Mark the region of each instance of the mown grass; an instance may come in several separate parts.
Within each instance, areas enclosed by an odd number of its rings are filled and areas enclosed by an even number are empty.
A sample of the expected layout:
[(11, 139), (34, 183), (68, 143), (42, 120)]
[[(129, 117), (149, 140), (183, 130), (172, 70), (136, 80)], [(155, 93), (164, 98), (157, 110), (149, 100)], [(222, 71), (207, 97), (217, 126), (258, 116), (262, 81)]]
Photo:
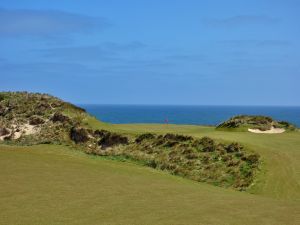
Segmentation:
[[(81, 224), (184, 224), (211, 224), (226, 225), (245, 224), (292, 225), (299, 224), (299, 199), (277, 199), (216, 187), (202, 183), (195, 182), (131, 163), (106, 160), (100, 157), (90, 156), (63, 146), (43, 145), (24, 147), (7, 146), (1, 145), (0, 150), (0, 218), (1, 224), (28, 224), (32, 225), (39, 224)], [(295, 137), (284, 137), (291, 140)], [(287, 181), (291, 178), (285, 177)]]

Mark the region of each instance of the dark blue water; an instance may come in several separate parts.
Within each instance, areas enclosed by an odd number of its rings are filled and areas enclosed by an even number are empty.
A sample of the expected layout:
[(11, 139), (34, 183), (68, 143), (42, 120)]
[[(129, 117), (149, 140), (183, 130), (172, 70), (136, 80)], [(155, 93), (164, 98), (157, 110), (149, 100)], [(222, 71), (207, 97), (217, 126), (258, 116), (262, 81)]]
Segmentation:
[(246, 106), (160, 106), (126, 105), (80, 105), (84, 108), (91, 114), (100, 120), (105, 122), (114, 123), (164, 123), (166, 122), (174, 124), (188, 124), (211, 125), (216, 125), (225, 120), (235, 115), (241, 114), (258, 115), (263, 115), (270, 116), (277, 120), (283, 120), (288, 121), (294, 124), (298, 127), (300, 127), (300, 107), (282, 107)]

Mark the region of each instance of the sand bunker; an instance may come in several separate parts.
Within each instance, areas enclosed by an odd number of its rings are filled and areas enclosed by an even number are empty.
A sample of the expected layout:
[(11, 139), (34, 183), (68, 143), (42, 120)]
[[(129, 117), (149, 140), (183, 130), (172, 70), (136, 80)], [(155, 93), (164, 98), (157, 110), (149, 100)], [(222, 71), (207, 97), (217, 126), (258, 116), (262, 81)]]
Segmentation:
[(258, 129), (250, 129), (249, 127), (248, 131), (254, 133), (259, 133), (272, 134), (281, 133), (285, 132), (285, 129), (281, 128), (275, 128), (272, 126), (270, 130), (262, 131)]

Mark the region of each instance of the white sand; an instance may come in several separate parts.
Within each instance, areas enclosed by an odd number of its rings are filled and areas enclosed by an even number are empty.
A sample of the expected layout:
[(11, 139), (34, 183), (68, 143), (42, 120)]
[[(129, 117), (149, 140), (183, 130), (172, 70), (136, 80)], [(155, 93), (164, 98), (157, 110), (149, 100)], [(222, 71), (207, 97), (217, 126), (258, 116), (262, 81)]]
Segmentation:
[(14, 139), (19, 139), (21, 137), (22, 133), (20, 130), (19, 132), (15, 132), (13, 138)]
[(6, 136), (7, 138), (10, 134), (10, 133), (6, 135), (0, 136), (0, 141), (3, 141)]
[[(21, 131), (17, 132), (15, 131), (12, 138), (14, 139), (18, 139), (23, 135), (29, 135), (34, 134), (38, 132), (41, 129), (36, 126), (28, 124), (24, 124), (19, 126), (13, 125), (13, 130), (16, 130), (17, 128)], [(4, 138), (10, 136), (13, 131), (9, 129), (9, 134), (5, 135), (0, 137), (0, 141), (4, 140)]]
[(28, 124), (24, 124), (21, 128), (21, 131), (22, 129), (25, 133), (25, 135), (29, 135), (37, 133), (39, 129), (35, 126), (33, 125)]
[(275, 128), (272, 126), (270, 130), (262, 131), (258, 129), (250, 129), (249, 127), (248, 131), (254, 133), (259, 133), (272, 134), (281, 133), (285, 132), (285, 129), (281, 128)]

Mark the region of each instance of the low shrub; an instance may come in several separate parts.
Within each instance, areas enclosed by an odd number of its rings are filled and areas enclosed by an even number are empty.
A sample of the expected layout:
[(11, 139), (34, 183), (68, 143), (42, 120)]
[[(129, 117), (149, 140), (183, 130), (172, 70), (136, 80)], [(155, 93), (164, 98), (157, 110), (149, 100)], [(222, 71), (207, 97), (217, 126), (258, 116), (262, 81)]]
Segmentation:
[(171, 140), (175, 141), (184, 142), (193, 140), (194, 139), (190, 136), (179, 135), (177, 134), (167, 133), (167, 134), (163, 136), (163, 139), (167, 140)]
[(57, 122), (66, 123), (64, 122), (69, 122), (71, 121), (69, 117), (62, 114), (63, 113), (57, 112), (56, 112), (51, 119), (51, 121), (55, 122), (53, 123)]
[(44, 119), (40, 118), (42, 117), (35, 116), (33, 116), (29, 118), (29, 124), (32, 125), (37, 125), (44, 124), (45, 123)]
[(232, 143), (226, 146), (225, 147), (225, 151), (226, 149), (227, 153), (232, 153), (241, 151), (243, 148), (240, 144), (235, 142), (236, 143)]
[(244, 163), (240, 165), (240, 171), (242, 175), (243, 176), (247, 178), (251, 176), (252, 176), (252, 168), (246, 163)]
[(203, 137), (203, 138), (195, 140), (192, 144), (193, 147), (197, 149), (197, 151), (207, 152), (211, 152), (215, 151), (216, 147), (214, 140), (208, 137)]
[(84, 143), (88, 141), (89, 139), (89, 135), (88, 131), (84, 128), (82, 128), (72, 127), (71, 131), (70, 132), (70, 136), (71, 140), (72, 140), (76, 143)]
[(109, 132), (109, 131), (101, 129), (102, 130), (95, 130), (94, 132), (94, 136), (98, 137), (102, 137), (108, 134)]
[(243, 160), (252, 165), (255, 164), (257, 164), (259, 161), (259, 155), (255, 154), (250, 154), (250, 155), (242, 157), (242, 161)]
[(127, 137), (114, 133), (107, 132), (101, 139), (100, 139), (98, 143), (101, 147), (103, 149), (117, 145), (127, 145), (129, 142)]

